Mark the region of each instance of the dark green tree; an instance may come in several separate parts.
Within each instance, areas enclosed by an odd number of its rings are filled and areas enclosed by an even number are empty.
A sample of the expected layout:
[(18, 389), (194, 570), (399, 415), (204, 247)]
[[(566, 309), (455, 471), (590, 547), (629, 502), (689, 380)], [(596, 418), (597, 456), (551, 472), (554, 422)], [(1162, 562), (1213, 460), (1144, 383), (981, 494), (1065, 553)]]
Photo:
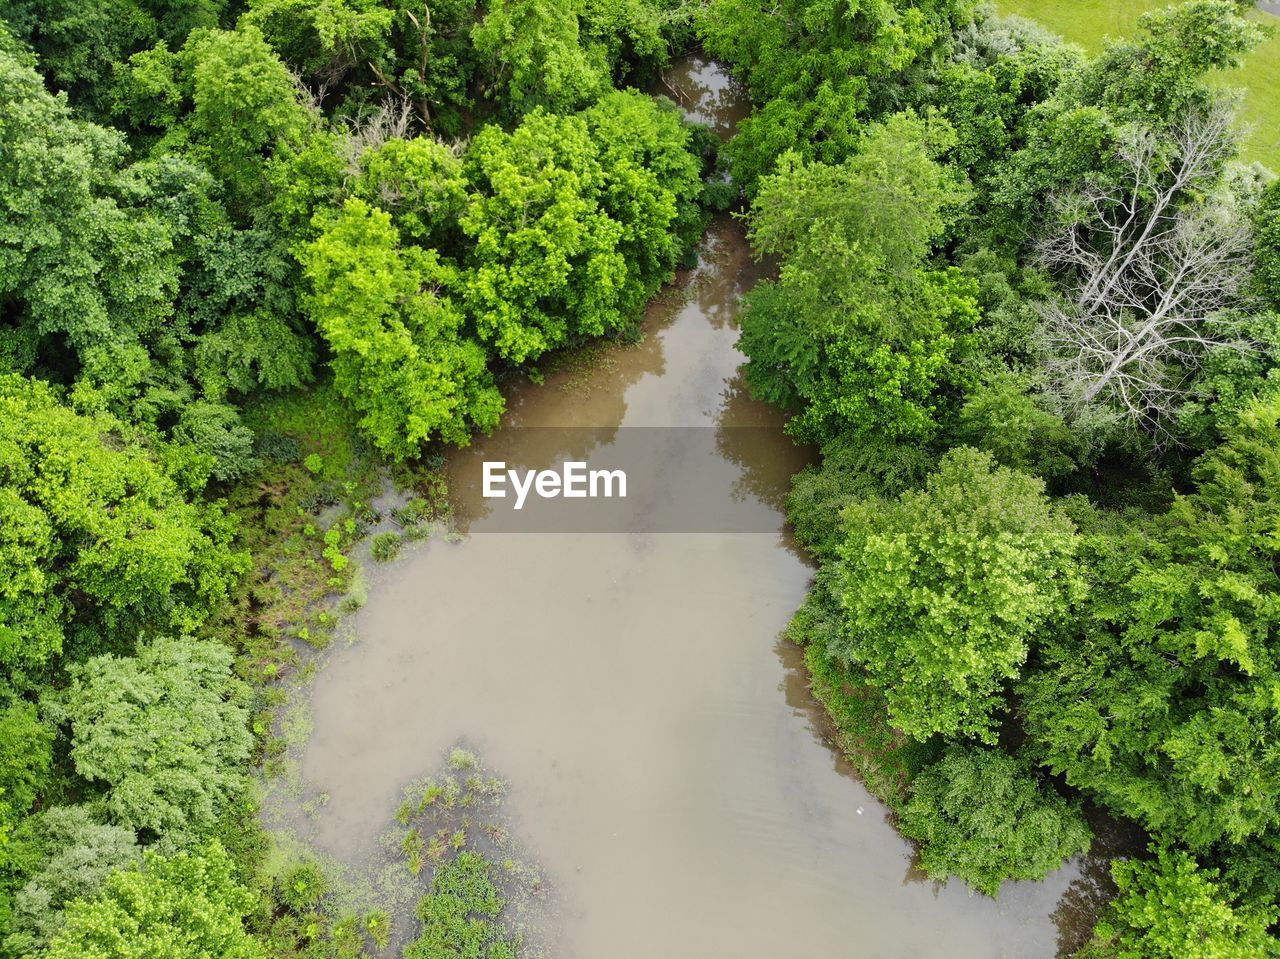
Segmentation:
[(1069, 802), (1039, 782), (1027, 765), (999, 750), (952, 745), (937, 762), (927, 767), (912, 780), (909, 800), (897, 818), (902, 834), (921, 843), (920, 864), (931, 878), (942, 880), (954, 874), (993, 898), (1005, 880), (1039, 880), (1088, 847), (1092, 836), (1077, 803)]
[(1274, 641), (1279, 590), (1275, 525), (1280, 505), (1280, 402), (1273, 396), (1253, 402), (1229, 431), (1225, 445), (1203, 456), (1195, 465), (1196, 490), (1177, 498), (1167, 514), (1148, 520), (1106, 519), (1084, 539), (1083, 561), (1091, 581), (1090, 599), (1075, 627), (1060, 633), (1043, 647), (1037, 667), (1022, 684), (1023, 708), (1035, 748), (1052, 769), (1157, 835), (1198, 849), (1219, 841), (1237, 843), (1275, 827), (1280, 793), (1280, 734), (1271, 694), (1280, 679)]

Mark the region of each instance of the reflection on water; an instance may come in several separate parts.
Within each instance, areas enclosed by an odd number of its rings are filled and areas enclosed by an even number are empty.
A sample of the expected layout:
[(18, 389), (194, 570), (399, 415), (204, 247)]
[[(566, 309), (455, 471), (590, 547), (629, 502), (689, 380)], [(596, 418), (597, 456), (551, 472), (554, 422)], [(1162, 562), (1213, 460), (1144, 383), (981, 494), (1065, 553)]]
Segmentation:
[[(1073, 864), (1041, 883), (1007, 884), (998, 903), (970, 893), (961, 883), (925, 883), (911, 872), (912, 850), (827, 741), (825, 718), (809, 693), (798, 650), (777, 638), (805, 592), (813, 570), (789, 541), (781, 508), (789, 477), (808, 457), (785, 437), (777, 414), (750, 399), (742, 386), (733, 313), (754, 273), (741, 230), (726, 218), (713, 223), (688, 297), (672, 296), (649, 312), (643, 342), (616, 351), (589, 374), (561, 373), (512, 394), (507, 426), (773, 426), (773, 430), (719, 430), (718, 454), (728, 465), (724, 496), (741, 498), (771, 532), (763, 534), (485, 534), (492, 517), (477, 515), (464, 542), (433, 541), (376, 574), (366, 607), (353, 620), (358, 643), (336, 653), (314, 683), (314, 728), (301, 769), (312, 787), (329, 795), (310, 837), (321, 849), (352, 862), (362, 858), (391, 819), (403, 783), (433, 766), (450, 744), (465, 740), (510, 786), (510, 823), (557, 893), (562, 955), (584, 959), (861, 959), (1047, 957), (1056, 953), (1055, 908), (1071, 922), (1072, 901), (1056, 904), (1081, 873)], [(733, 94), (721, 71), (695, 59), (673, 73), (673, 85), (697, 85), (702, 109)], [(462, 470), (476, 451), (460, 451), (451, 466)]]
[(736, 130), (738, 123), (750, 114), (750, 101), (741, 85), (717, 62), (701, 56), (689, 56), (676, 63), (665, 74), (655, 92), (666, 94), (679, 103), (690, 121), (709, 125), (722, 139), (728, 139)]

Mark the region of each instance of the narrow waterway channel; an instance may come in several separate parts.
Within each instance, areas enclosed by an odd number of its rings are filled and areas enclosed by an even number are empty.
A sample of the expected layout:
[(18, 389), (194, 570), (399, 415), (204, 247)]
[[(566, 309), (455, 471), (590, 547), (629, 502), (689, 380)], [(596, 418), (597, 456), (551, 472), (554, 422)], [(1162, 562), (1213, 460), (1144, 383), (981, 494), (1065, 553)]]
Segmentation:
[[(554, 888), (562, 959), (860, 959), (1052, 957), (1073, 934), (1068, 888), (1081, 874), (1074, 864), (1041, 883), (1007, 884), (997, 903), (958, 884), (934, 885), (912, 871), (912, 849), (826, 741), (823, 717), (809, 695), (798, 652), (778, 636), (804, 595), (813, 570), (788, 537), (780, 504), (789, 477), (806, 459), (783, 434), (778, 416), (745, 396), (736, 344), (736, 304), (757, 276), (739, 225), (723, 216), (708, 229), (698, 267), (649, 311), (642, 343), (610, 352), (596, 367), (516, 389), (500, 434), (453, 459), (450, 469), (463, 478), (506, 436), (534, 444), (553, 434), (514, 428), (538, 426), (754, 426), (720, 449), (726, 489), (772, 533), (514, 533), (477, 511), (462, 542), (432, 541), (373, 573), (367, 606), (352, 621), (357, 642), (335, 653), (316, 679), (310, 698), (314, 730), (302, 758), (302, 775), (329, 799), (315, 822), (313, 842), (338, 859), (358, 860), (390, 822), (405, 782), (435, 767), (452, 744), (463, 741), (510, 784), (511, 826)], [(747, 107), (719, 66), (692, 58), (671, 72), (667, 83), (687, 96), (685, 108), (727, 134)]]

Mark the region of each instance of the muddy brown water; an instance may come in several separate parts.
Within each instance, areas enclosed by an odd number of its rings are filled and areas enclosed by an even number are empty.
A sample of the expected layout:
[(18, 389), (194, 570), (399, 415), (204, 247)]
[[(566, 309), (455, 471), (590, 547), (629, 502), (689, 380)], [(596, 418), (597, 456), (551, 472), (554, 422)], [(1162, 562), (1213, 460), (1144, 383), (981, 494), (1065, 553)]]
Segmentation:
[[(698, 268), (649, 312), (642, 343), (613, 351), (587, 372), (564, 372), (514, 391), (504, 426), (759, 426), (726, 455), (751, 481), (735, 493), (768, 520), (773, 533), (673, 534), (537, 534), (486, 532), (487, 517), (477, 515), (464, 542), (432, 541), (373, 573), (367, 606), (352, 619), (356, 643), (333, 654), (310, 691), (314, 730), (302, 756), (302, 774), (329, 798), (312, 829), (311, 842), (336, 858), (357, 862), (389, 825), (405, 782), (432, 769), (453, 743), (463, 741), (509, 782), (512, 827), (555, 889), (559, 952), (565, 959), (862, 959), (1050, 957), (1088, 922), (1089, 884), (1075, 863), (1039, 883), (1007, 883), (998, 902), (973, 894), (957, 881), (934, 885), (913, 872), (911, 847), (825, 739), (824, 717), (810, 696), (798, 652), (778, 635), (803, 598), (813, 569), (788, 537), (779, 503), (789, 477), (807, 458), (783, 435), (777, 414), (749, 399), (742, 386), (734, 320), (739, 298), (757, 277), (739, 225), (723, 217), (709, 228)], [(692, 58), (672, 71), (667, 82), (688, 94), (685, 107), (729, 132), (746, 105), (717, 64)], [(453, 472), (473, 470), (482, 451), (465, 451), (451, 461)]]

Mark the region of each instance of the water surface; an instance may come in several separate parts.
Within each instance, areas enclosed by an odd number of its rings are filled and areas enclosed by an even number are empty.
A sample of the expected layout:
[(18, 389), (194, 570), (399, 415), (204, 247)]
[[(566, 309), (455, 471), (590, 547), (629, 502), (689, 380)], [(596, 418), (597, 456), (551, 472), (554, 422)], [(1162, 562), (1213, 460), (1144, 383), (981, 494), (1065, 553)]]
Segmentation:
[[(559, 953), (568, 959), (863, 959), (1049, 957), (1059, 948), (1054, 908), (1079, 872), (1070, 866), (1041, 883), (1007, 884), (998, 903), (971, 893), (961, 883), (932, 884), (913, 872), (911, 848), (824, 738), (824, 720), (808, 691), (798, 652), (778, 636), (803, 597), (814, 570), (788, 537), (780, 504), (789, 477), (808, 456), (791, 445), (775, 412), (750, 400), (742, 385), (734, 319), (740, 296), (757, 277), (739, 226), (723, 217), (708, 230), (699, 267), (650, 310), (642, 343), (614, 351), (588, 372), (564, 372), (514, 390), (502, 433), (449, 464), (463, 488), (485, 453), (511, 443), (553, 442), (554, 432), (509, 428), (540, 426), (700, 426), (723, 431), (725, 485), (771, 532), (734, 534), (504, 533), (472, 498), (459, 507), (473, 514), (463, 543), (434, 541), (375, 573), (367, 607), (353, 618), (357, 643), (335, 654), (313, 685), (314, 733), (303, 757), (302, 773), (330, 799), (315, 824), (314, 841), (331, 855), (357, 862), (390, 821), (404, 783), (435, 767), (449, 746), (463, 740), (510, 783), (512, 825), (551, 883), (558, 906)], [(745, 106), (717, 65), (694, 59), (672, 72), (667, 83), (687, 94), (686, 107), (728, 131)]]

